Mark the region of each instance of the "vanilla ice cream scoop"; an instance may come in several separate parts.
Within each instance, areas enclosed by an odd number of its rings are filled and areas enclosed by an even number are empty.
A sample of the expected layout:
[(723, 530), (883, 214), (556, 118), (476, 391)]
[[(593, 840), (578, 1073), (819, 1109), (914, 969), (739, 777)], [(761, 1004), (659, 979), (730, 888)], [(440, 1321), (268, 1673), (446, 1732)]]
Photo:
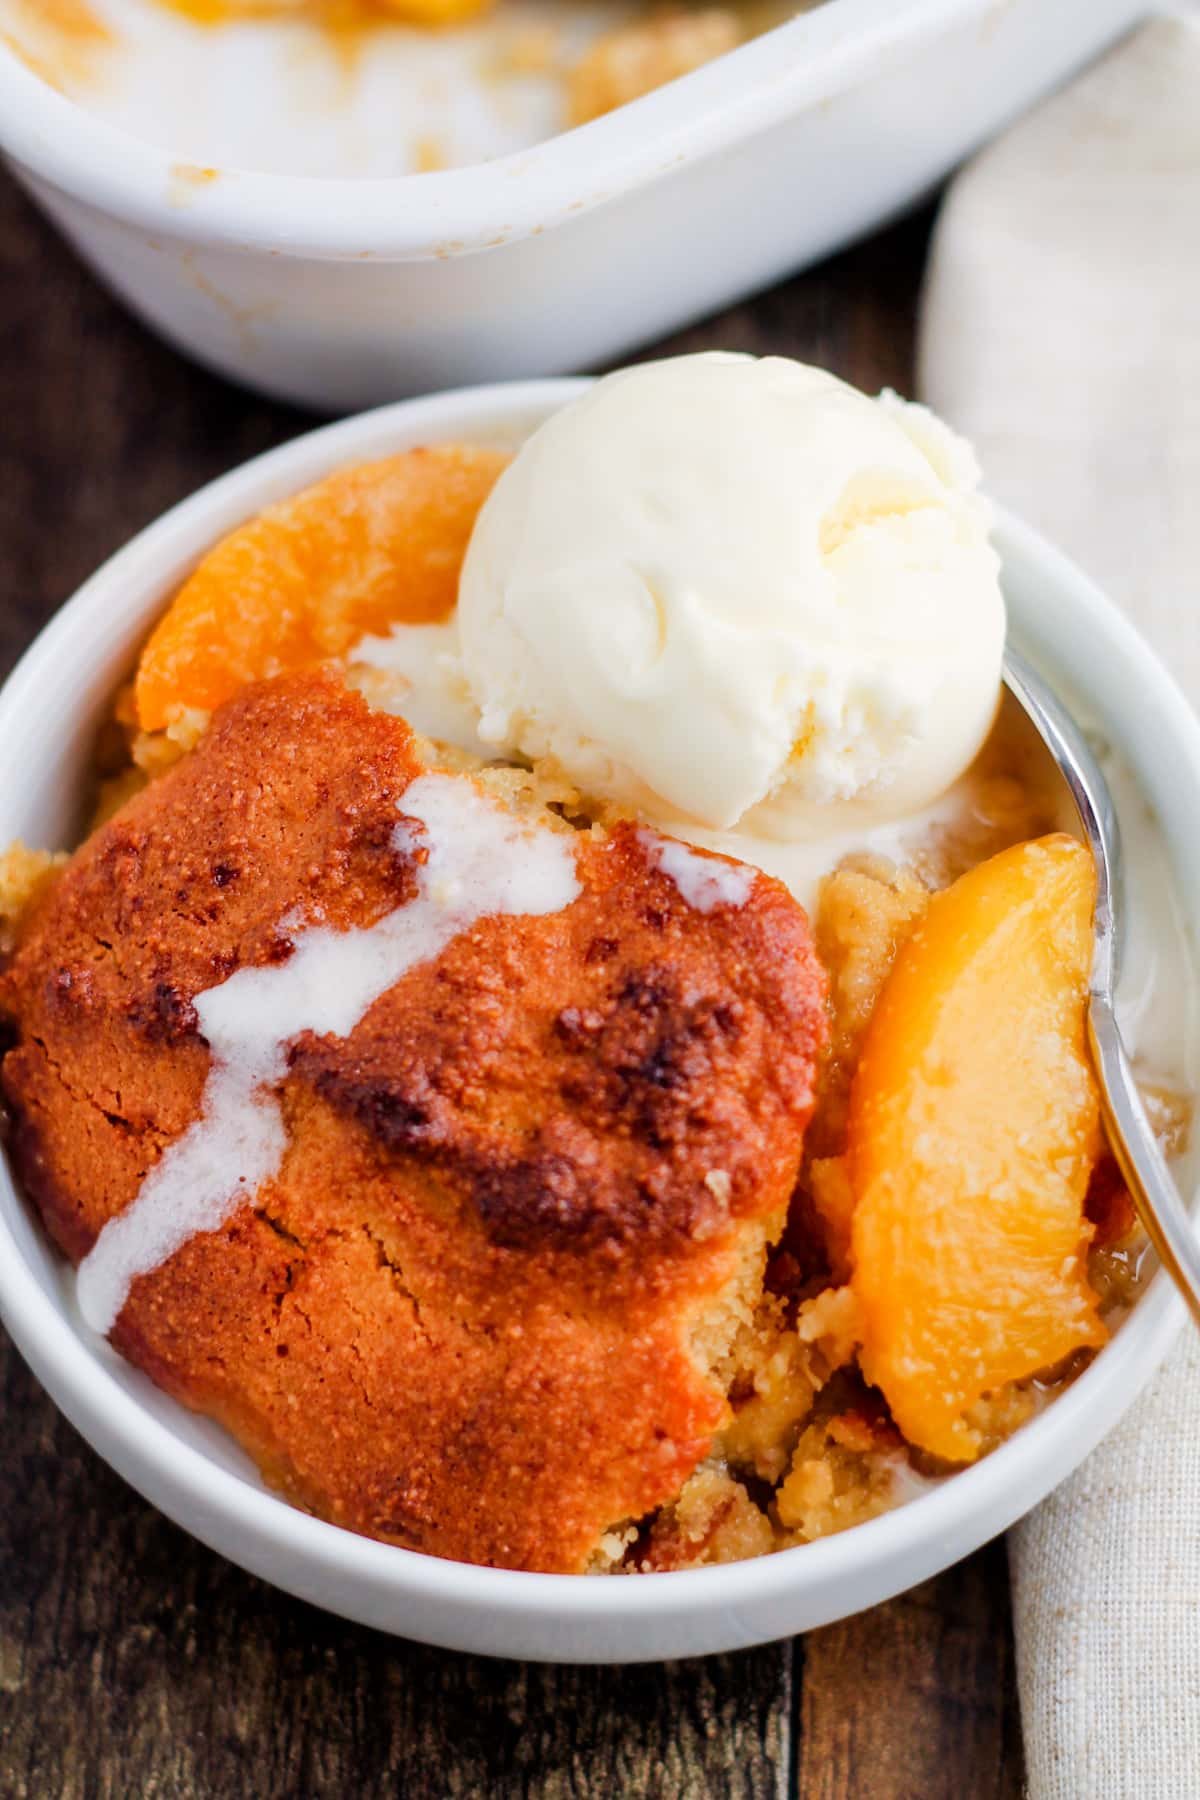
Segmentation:
[(551, 759), (586, 792), (636, 806), (653, 817), (789, 837), (819, 834), (862, 817), (890, 818), (930, 803), (968, 766), (990, 727), (999, 695), (1005, 619), (973, 454), (928, 412), (886, 394), (873, 401), (828, 374), (786, 359), (709, 354), (644, 365), (605, 378), (537, 429), (496, 485), (476, 524), (462, 574), (458, 620), (465, 673), (480, 712), (480, 737), (499, 752)]

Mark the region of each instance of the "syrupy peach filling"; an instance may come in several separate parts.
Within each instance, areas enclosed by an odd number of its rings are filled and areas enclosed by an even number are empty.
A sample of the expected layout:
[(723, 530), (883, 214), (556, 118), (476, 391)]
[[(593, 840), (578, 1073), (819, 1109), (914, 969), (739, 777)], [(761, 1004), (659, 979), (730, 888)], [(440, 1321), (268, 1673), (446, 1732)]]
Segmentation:
[(334, 33), (358, 30), (389, 21), (433, 26), (457, 23), (472, 17), (486, 8), (492, 0), (157, 0), (158, 4), (200, 25), (222, 25), (237, 21), (302, 20)]

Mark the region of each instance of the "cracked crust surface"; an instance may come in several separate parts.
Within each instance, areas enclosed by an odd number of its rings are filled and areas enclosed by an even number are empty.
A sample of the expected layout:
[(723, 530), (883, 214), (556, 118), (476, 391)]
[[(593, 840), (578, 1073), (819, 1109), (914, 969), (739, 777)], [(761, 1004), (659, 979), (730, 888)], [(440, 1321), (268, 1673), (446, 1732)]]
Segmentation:
[[(112, 1341), (178, 1399), (228, 1425), (288, 1497), (349, 1528), (462, 1560), (553, 1570), (582, 1570), (605, 1531), (676, 1496), (729, 1413), (712, 1365), (730, 1341), (730, 1294), (761, 1279), (763, 1242), (779, 1229), (796, 1176), (825, 1026), (824, 988), (804, 915), (779, 884), (758, 876), (747, 904), (702, 915), (689, 908), (630, 827), (575, 837), (580, 899), (547, 918), (486, 918), (383, 995), (347, 1039), (300, 1037), (280, 1094), (290, 1142), (280, 1173), (218, 1232), (194, 1237), (165, 1266), (135, 1281)], [(76, 1262), (131, 1200), (162, 1149), (196, 1117), (209, 1063), (192, 1000), (240, 967), (287, 959), (296, 923), (366, 926), (413, 895), (414, 868), (391, 843), (406, 786), (422, 768), (406, 725), (369, 709), (330, 677), (312, 674), (259, 684), (225, 706), (199, 748), (92, 836), (38, 907), (0, 983), (0, 1006), (15, 1040), (2, 1072), (17, 1170), (59, 1244)]]

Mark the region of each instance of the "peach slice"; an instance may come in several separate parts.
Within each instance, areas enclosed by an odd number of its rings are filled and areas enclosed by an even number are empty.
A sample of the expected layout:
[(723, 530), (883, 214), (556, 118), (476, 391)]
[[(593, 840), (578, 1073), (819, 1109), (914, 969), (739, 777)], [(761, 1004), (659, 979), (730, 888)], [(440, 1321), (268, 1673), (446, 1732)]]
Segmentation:
[(1090, 853), (1067, 835), (1018, 844), (981, 864), (933, 899), (923, 920), (901, 948), (872, 1015), (850, 1097), (846, 1154), (853, 1193), (852, 1282), (863, 1312), (861, 1365), (910, 1442), (949, 1461), (973, 1461), (984, 1445), (973, 1410), (985, 1396), (1107, 1338), (1085, 1270), (1090, 1228), (1083, 1213), (1090, 1173), (1100, 1149), (1098, 1090), (1086, 1049), (1085, 1012), (1096, 882)]
[(459, 571), (477, 512), (509, 458), (497, 449), (444, 445), (414, 450), (384, 460), (345, 468), (252, 519), (214, 546), (180, 590), (143, 650), (134, 688), (139, 724), (147, 731), (161, 730), (188, 709), (210, 710), (251, 681), (347, 652), (363, 635), (385, 632), (394, 623), (433, 623), (449, 615), (455, 604)]

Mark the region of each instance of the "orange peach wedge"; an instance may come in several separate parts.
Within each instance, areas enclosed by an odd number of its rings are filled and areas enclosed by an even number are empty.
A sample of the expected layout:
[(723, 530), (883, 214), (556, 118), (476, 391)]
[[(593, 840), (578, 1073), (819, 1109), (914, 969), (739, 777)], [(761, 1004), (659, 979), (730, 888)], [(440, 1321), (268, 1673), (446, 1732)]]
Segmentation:
[(161, 730), (188, 709), (210, 710), (251, 681), (345, 653), (364, 635), (384, 633), (395, 623), (433, 623), (453, 610), (462, 560), (478, 510), (509, 458), (495, 449), (448, 445), (413, 450), (382, 461), (343, 469), (249, 521), (215, 546), (180, 590), (146, 645), (137, 671), (135, 692), (138, 721), (145, 731)]
[(1073, 838), (1055, 835), (1016, 846), (981, 864), (937, 896), (897, 956), (870, 1022), (849, 1105), (847, 1156), (853, 1194), (852, 1279), (862, 1314), (864, 1373), (882, 1392), (908, 1441), (948, 1461), (976, 1458), (983, 1438), (970, 1413), (982, 1398), (1107, 1337), (1086, 1274), (1085, 1194), (1100, 1145), (1098, 1093), (1085, 1042), (1085, 1010), (1096, 886), (1092, 858)]

